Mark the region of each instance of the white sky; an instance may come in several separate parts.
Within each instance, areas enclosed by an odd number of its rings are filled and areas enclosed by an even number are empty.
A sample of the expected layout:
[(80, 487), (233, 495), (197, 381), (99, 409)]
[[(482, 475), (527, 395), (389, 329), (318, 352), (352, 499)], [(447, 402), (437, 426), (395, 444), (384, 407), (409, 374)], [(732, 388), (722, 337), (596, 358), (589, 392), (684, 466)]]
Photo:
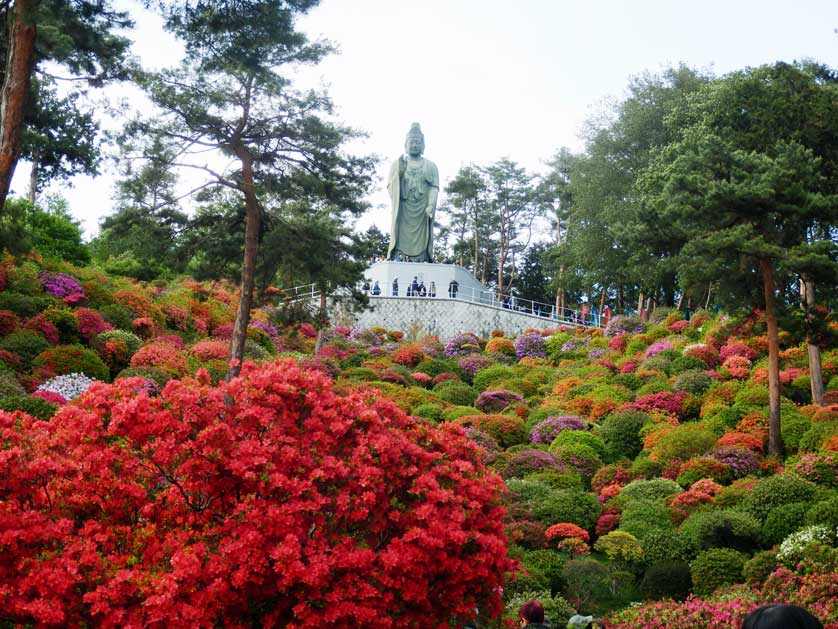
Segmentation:
[[(647, 70), (653, 72), (681, 62), (721, 74), (748, 66), (809, 58), (838, 68), (838, 3), (834, 0), (707, 0), (690, 2), (671, 0), (383, 0), (324, 0), (299, 25), (313, 38), (325, 37), (339, 46), (339, 52), (299, 78), (304, 83), (317, 80), (327, 85), (342, 122), (369, 133), (368, 139), (352, 147), (359, 152), (382, 155), (378, 184), (370, 199), (374, 206), (359, 222), (359, 228), (374, 224), (387, 233), (389, 222), (382, 182), (389, 163), (400, 154), (410, 122), (420, 122), (426, 139), (426, 156), (438, 164), (443, 187), (465, 163), (485, 164), (502, 157), (509, 157), (536, 173), (560, 146), (581, 150), (580, 132), (583, 122), (606, 98), (621, 96), (630, 76)], [(99, 220), (111, 211), (112, 176), (107, 174), (96, 179), (77, 177), (73, 187), (59, 186), (89, 237), (97, 232)], [(179, 55), (177, 46), (164, 36), (155, 17), (138, 15), (135, 52), (149, 65), (163, 65)], [(25, 194), (27, 167), (22, 163), (12, 188)], [(137, 7), (133, 0), (123, 0), (123, 5)]]

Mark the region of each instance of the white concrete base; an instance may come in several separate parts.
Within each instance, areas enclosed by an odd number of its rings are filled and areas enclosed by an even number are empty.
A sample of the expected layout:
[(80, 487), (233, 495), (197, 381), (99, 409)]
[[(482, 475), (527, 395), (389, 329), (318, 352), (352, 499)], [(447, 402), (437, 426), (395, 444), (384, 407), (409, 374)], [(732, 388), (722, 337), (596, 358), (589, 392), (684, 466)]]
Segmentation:
[(447, 297), (451, 281), (455, 279), (458, 284), (458, 297), (474, 301), (491, 301), (493, 292), (484, 288), (482, 284), (467, 270), (459, 265), (410, 262), (383, 261), (374, 264), (365, 272), (364, 277), (369, 280), (372, 288), (377, 281), (381, 291), (380, 296), (393, 296), (393, 280), (398, 279), (398, 297), (406, 297), (408, 288), (415, 278), (424, 285), (429, 295), (433, 283), (437, 297)]

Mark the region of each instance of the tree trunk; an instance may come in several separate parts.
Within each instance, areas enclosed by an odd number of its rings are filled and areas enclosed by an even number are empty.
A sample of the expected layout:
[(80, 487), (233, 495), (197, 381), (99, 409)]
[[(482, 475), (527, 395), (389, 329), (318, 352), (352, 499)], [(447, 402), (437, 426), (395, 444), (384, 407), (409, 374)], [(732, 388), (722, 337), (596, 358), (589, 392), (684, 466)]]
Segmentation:
[(624, 294), (624, 289), (623, 284), (620, 280), (617, 287), (617, 313), (623, 312)]
[(782, 457), (784, 451), (781, 432), (780, 400), (779, 361), (779, 341), (775, 297), (775, 289), (774, 270), (771, 262), (767, 259), (760, 259), (760, 267), (763, 281), (769, 357), (768, 369), (769, 407), (769, 418), (768, 451), (773, 456)]
[(504, 244), (501, 239), (499, 250), (498, 275), (498, 294), (504, 294), (504, 284), (503, 269), (505, 262), (505, 253)]
[(327, 297), (325, 289), (321, 289), (320, 298), (320, 302), (318, 314), (318, 331), (315, 344), (314, 355), (318, 354), (322, 345), (324, 332), (327, 321), (326, 313)]
[(600, 325), (605, 325), (602, 322), (602, 318), (605, 305), (606, 290), (603, 288), (601, 292), (601, 296), (598, 313), (597, 314), (597, 320), (600, 321)]
[(645, 322), (646, 318), (644, 308), (644, 303), (645, 301), (642, 289), (639, 293), (638, 308), (638, 315), (641, 320)]
[[(820, 406), (823, 406), (824, 388), (822, 370), (820, 347), (813, 341), (811, 331), (808, 331), (806, 340), (808, 353), (812, 402)], [(800, 283), (802, 301), (807, 314), (807, 319), (811, 324), (812, 316), (811, 312), (815, 304), (815, 284), (813, 280), (804, 277)]]
[(15, 0), (13, 9), (14, 13), (9, 25), (7, 58), (5, 68), (5, 77), (0, 98), (0, 209), (4, 205), (19, 156), (24, 114), (34, 60), (33, 56), (36, 33), (36, 26), (29, 22), (30, 4), (31, 0)]
[(244, 253), (239, 304), (234, 325), (230, 349), (230, 359), (226, 378), (228, 382), (239, 374), (244, 354), (246, 334), (252, 307), (255, 271), (258, 249), (261, 218), (261, 212), (254, 188), (252, 158), (243, 148), (238, 156), (242, 163), (242, 179), (244, 191), (246, 213)]

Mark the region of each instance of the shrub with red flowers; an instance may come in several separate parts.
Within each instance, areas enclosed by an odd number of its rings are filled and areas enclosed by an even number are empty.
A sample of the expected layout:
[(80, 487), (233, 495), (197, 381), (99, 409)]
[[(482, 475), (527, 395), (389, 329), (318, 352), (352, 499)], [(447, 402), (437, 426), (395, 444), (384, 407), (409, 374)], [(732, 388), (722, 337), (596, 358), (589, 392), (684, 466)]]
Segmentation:
[(688, 347), (685, 351), (685, 355), (695, 357), (701, 359), (707, 364), (708, 368), (715, 368), (719, 363), (719, 353), (717, 349), (709, 344)]
[(408, 367), (413, 368), (426, 358), (422, 348), (418, 343), (404, 343), (393, 353), (392, 360), (396, 363)]
[(414, 421), (379, 396), (334, 394), (329, 379), (302, 371), (290, 360), (257, 367), (245, 363), (241, 377), (213, 388), (204, 377), (170, 382), (158, 398), (138, 391), (141, 379), (123, 379), (112, 385), (95, 385), (75, 405), (66, 406), (48, 423), (0, 412), (0, 439), (5, 472), (0, 480), (0, 586), (4, 619), (13, 624), (49, 626), (278, 626), (285, 627), (432, 626), (471, 617), (476, 606), (494, 616), (501, 612), (500, 585), (515, 565), (506, 555), (500, 479), (486, 471), (460, 429), (451, 426), (438, 429)]
[(652, 411), (661, 411), (678, 417), (682, 412), (686, 401), (690, 395), (685, 391), (672, 392), (664, 391), (650, 394), (639, 397), (635, 402), (624, 405), (624, 408), (649, 412)]
[(619, 525), (621, 517), (621, 513), (603, 513), (598, 519), (595, 529), (595, 533), (598, 537), (606, 534), (616, 529)]
[(0, 310), (0, 337), (7, 336), (16, 330), (19, 322), (17, 315), (11, 311), (7, 310)]
[(548, 540), (571, 538), (575, 538), (586, 542), (590, 542), (590, 535), (586, 530), (573, 523), (558, 523), (546, 528), (545, 535)]
[(747, 433), (733, 431), (721, 436), (717, 442), (718, 446), (734, 446), (762, 453), (764, 445), (764, 440)]
[(172, 345), (165, 343), (153, 343), (142, 347), (131, 357), (130, 367), (156, 367), (164, 371), (172, 377), (177, 378), (184, 376), (188, 373), (189, 367), (185, 355)]
[(757, 352), (748, 346), (741, 342), (733, 342), (725, 345), (719, 351), (720, 358), (723, 362), (728, 358), (732, 356), (738, 356), (743, 357), (752, 362), (758, 356)]
[(189, 348), (189, 353), (203, 361), (210, 360), (225, 360), (229, 355), (229, 343), (223, 340), (209, 339), (204, 339), (196, 343)]
[(112, 325), (106, 322), (102, 316), (98, 311), (86, 308), (78, 308), (74, 313), (78, 322), (78, 328), (80, 336), (89, 343), (97, 334), (114, 329)]
[(40, 334), (52, 344), (58, 344), (60, 341), (60, 336), (58, 328), (42, 314), (39, 314), (27, 320), (26, 320), (23, 326), (24, 329), (31, 330)]
[(32, 397), (40, 398), (48, 402), (57, 406), (61, 406), (67, 403), (67, 399), (63, 396), (52, 391), (45, 391), (37, 391), (32, 394)]
[(834, 488), (838, 487), (838, 453), (830, 452), (824, 452), (820, 453), (810, 453), (803, 455), (795, 466), (795, 470), (799, 475), (808, 480), (822, 486)]

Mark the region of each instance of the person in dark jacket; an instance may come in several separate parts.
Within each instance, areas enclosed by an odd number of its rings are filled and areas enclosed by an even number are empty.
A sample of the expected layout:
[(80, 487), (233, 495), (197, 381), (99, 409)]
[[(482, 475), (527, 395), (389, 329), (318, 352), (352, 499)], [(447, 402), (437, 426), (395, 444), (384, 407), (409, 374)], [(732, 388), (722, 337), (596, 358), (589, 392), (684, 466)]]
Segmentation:
[(801, 607), (795, 605), (775, 604), (757, 608), (748, 615), (743, 622), (742, 629), (823, 629), (822, 623), (810, 613)]
[(545, 624), (545, 619), (544, 608), (538, 601), (532, 600), (521, 606), (518, 613), (520, 625), (523, 629), (549, 629), (549, 625)]

